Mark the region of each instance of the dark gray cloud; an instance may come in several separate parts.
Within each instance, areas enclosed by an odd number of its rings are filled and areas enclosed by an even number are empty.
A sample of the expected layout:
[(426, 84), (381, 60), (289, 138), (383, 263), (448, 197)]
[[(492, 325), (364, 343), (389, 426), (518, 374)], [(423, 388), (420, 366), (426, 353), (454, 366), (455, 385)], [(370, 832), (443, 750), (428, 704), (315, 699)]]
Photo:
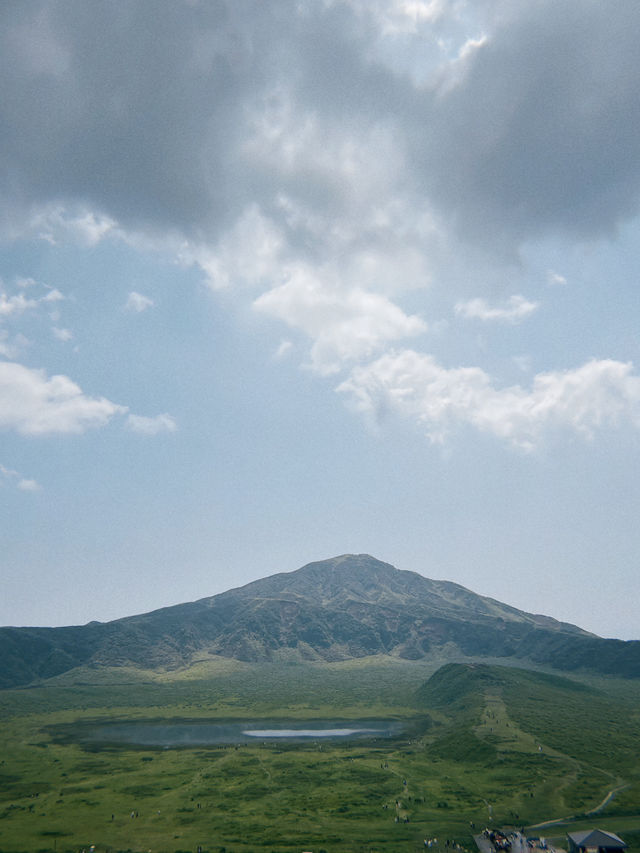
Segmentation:
[(247, 2), (96, 2), (51, 0), (39, 3), (5, 2), (0, 7), (0, 187), (5, 221), (14, 221), (34, 207), (51, 202), (79, 203), (111, 215), (125, 227), (159, 233), (171, 231), (200, 241), (214, 240), (253, 201), (267, 211), (281, 192), (328, 217), (346, 214), (352, 189), (342, 176), (316, 167), (302, 155), (287, 165), (247, 149), (257, 118), (268, 113), (270, 101), (284, 96), (292, 115), (284, 132), (292, 134), (312, 118), (316, 148), (339, 131), (357, 148), (369, 144), (372, 129), (384, 122), (395, 131), (399, 152), (410, 150), (406, 168), (397, 170), (395, 190), (429, 206), (464, 239), (513, 243), (560, 229), (581, 238), (611, 232), (619, 221), (636, 212), (640, 190), (640, 5), (634, 0), (621, 0), (613, 6), (592, 0), (485, 4), (479, 7), (488, 18), (486, 42), (436, 84), (419, 86), (372, 47), (374, 19), (355, 13), (348, 3)]
[(239, 143), (245, 93), (259, 85), (259, 64), (248, 41), (243, 42), (223, 4), (208, 4), (206, 11), (176, 3), (133, 3), (111, 4), (72, 2), (36, 4), (3, 4), (1, 84), (4, 93), (2, 149), (4, 196), (17, 196), (25, 205), (52, 200), (78, 200), (103, 210), (130, 225), (188, 228), (200, 225), (232, 207), (236, 192), (232, 153)]
[(287, 87), (302, 118), (307, 110), (318, 113), (329, 126), (341, 116), (374, 111), (373, 91), (381, 98), (388, 73), (378, 70), (374, 85), (360, 82), (364, 67), (350, 39), (346, 9), (296, 14), (296, 4), (288, 0), (275, 4), (240, 2), (227, 3), (129, 2), (114, 3), (60, 2), (3, 4), (0, 70), (2, 132), (0, 146), (2, 194), (10, 206), (7, 215), (14, 217), (16, 204), (24, 208), (50, 201), (79, 201), (102, 210), (129, 227), (173, 229), (195, 236), (211, 236), (220, 225), (229, 224), (250, 200), (266, 201), (287, 183), (321, 204), (339, 188), (313, 186), (313, 175), (283, 175), (242, 155), (256, 110), (261, 110), (278, 87)]
[(430, 92), (421, 105), (424, 121), (415, 144), (425, 189), (457, 225), (460, 232), (483, 239), (505, 236), (525, 239), (546, 232), (560, 230), (581, 238), (610, 233), (621, 219), (636, 213), (640, 188), (640, 5), (632, 0), (606, 4), (592, 0), (569, 0), (562, 2), (511, 3), (483, 46), (471, 53), (461, 80), (433, 101)]

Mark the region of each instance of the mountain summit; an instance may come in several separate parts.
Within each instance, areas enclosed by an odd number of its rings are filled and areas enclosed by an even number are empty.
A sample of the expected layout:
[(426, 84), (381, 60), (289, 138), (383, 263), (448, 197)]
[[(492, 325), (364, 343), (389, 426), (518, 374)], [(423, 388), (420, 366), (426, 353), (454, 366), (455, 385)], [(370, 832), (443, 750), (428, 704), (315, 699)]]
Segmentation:
[(0, 686), (13, 686), (56, 675), (82, 665), (105, 667), (129, 665), (145, 668), (180, 669), (211, 655), (248, 661), (336, 661), (373, 655), (440, 661), (456, 659), (513, 658), (567, 670), (582, 669), (628, 676), (640, 676), (640, 643), (601, 639), (575, 626), (543, 616), (529, 614), (446, 581), (430, 580), (411, 571), (401, 571), (366, 554), (341, 556), (309, 564), (293, 572), (277, 574), (215, 596), (109, 622), (66, 628), (0, 628)]
[(308, 564), (296, 571), (278, 574), (256, 581), (245, 586), (202, 601), (212, 602), (234, 598), (267, 600), (275, 598), (308, 603), (333, 609), (347, 609), (356, 602), (382, 607), (412, 606), (419, 604), (429, 608), (431, 614), (459, 618), (467, 621), (475, 616), (493, 617), (587, 635), (585, 631), (571, 624), (559, 622), (549, 617), (529, 614), (487, 597), (481, 596), (453, 582), (432, 580), (414, 572), (398, 569), (367, 554), (346, 555)]

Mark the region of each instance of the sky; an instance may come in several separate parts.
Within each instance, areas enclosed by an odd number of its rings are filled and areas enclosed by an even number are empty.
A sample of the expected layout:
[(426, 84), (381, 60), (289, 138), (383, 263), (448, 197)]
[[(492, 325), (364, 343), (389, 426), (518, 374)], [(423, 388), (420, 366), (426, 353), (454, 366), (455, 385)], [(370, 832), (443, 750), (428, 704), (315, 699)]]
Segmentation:
[(431, 578), (449, 580), (527, 611), (548, 614), (606, 637), (640, 639), (637, 606), (640, 599), (640, 300), (640, 4), (635, 0), (342, 0), (153, 0), (3, 0), (0, 11), (0, 624), (56, 626), (108, 620), (209, 596), (258, 578), (344, 553), (365, 553)]

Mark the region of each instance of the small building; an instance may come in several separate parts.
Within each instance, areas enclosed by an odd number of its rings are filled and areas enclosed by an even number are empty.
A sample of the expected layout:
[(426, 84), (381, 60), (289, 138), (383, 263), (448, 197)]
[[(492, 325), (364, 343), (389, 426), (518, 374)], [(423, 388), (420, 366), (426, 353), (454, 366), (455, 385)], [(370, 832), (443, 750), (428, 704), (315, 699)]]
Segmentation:
[(591, 829), (578, 832), (568, 833), (568, 843), (569, 853), (610, 853), (619, 853), (627, 847), (627, 844), (619, 837), (616, 834), (598, 829)]

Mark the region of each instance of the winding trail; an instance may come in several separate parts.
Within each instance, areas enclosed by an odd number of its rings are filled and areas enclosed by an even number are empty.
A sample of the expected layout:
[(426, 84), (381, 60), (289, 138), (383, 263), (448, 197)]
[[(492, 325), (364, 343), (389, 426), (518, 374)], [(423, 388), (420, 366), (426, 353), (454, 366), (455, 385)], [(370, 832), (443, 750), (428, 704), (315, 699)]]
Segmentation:
[(548, 827), (559, 824), (570, 822), (586, 815), (593, 815), (598, 813), (603, 810), (614, 797), (621, 791), (629, 787), (629, 782), (609, 790), (602, 802), (594, 808), (579, 815), (573, 815), (531, 825), (526, 828), (531, 829), (539, 829)]
[(604, 809), (607, 804), (615, 797), (617, 793), (629, 787), (630, 787), (630, 783), (626, 783), (610, 790), (605, 797), (601, 803), (593, 809), (587, 812), (588, 815), (595, 814), (599, 812)]

